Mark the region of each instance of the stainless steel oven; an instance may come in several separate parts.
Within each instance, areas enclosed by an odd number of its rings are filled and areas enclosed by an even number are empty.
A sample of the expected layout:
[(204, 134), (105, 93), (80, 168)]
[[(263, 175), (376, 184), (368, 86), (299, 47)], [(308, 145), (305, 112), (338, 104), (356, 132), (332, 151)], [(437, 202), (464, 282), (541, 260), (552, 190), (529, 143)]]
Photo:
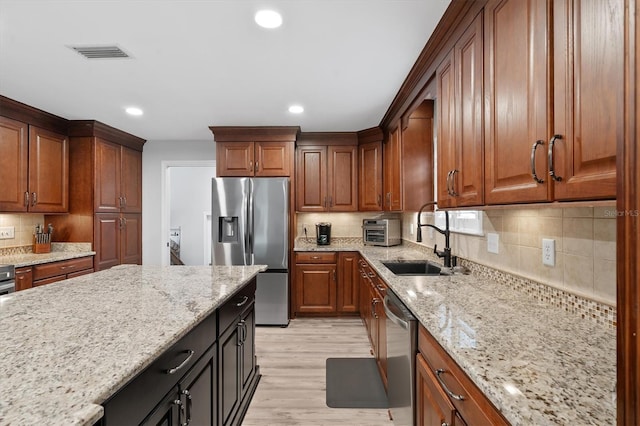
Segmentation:
[(15, 269), (13, 265), (0, 265), (0, 296), (5, 295), (11, 293), (15, 291)]

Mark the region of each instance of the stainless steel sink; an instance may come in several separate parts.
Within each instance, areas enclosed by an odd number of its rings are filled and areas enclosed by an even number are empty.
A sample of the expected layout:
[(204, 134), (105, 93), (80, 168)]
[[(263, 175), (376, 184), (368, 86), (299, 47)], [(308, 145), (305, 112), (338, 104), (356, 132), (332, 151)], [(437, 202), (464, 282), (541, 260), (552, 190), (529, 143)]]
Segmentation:
[(427, 261), (391, 261), (389, 262), (382, 262), (384, 266), (396, 275), (407, 276), (428, 276), (447, 275), (451, 275), (451, 270), (434, 263)]

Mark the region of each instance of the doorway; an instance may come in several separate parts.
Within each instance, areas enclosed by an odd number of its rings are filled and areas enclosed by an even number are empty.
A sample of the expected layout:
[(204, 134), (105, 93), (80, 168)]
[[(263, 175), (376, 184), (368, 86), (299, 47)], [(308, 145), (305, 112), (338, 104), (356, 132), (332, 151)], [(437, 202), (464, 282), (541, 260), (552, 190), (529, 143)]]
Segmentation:
[(163, 247), (162, 266), (173, 264), (198, 265), (209, 265), (211, 260), (206, 258), (211, 249), (209, 226), (206, 218), (210, 217), (211, 203), (211, 179), (216, 176), (215, 161), (165, 161), (163, 165), (163, 194), (161, 218), (163, 236), (162, 241), (166, 241), (166, 247)]

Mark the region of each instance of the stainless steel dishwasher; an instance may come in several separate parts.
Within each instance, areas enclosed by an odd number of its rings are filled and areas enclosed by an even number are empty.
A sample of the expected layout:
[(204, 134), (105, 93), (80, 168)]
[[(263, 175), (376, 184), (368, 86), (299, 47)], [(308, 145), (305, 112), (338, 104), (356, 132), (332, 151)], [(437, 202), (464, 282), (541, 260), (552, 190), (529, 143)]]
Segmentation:
[(384, 307), (387, 318), (386, 324), (387, 346), (387, 362), (388, 400), (390, 412), (395, 426), (413, 426), (415, 417), (415, 363), (417, 352), (417, 320), (406, 307), (392, 291), (388, 291), (384, 298)]

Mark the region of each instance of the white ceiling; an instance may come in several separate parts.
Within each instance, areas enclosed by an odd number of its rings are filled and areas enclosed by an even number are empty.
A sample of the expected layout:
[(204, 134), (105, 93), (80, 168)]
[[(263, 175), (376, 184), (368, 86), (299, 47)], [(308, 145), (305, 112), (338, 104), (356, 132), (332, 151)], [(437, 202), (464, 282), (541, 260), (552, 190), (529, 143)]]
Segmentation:
[[(448, 0), (41, 0), (0, 0), (0, 94), (68, 119), (94, 119), (149, 140), (211, 140), (210, 125), (258, 126), (263, 125), (301, 126), (303, 131), (355, 131), (378, 125), (448, 5)], [(72, 45), (114, 45), (130, 54), (133, 58), (88, 60), (68, 47)], [(284, 23), (279, 29), (266, 30), (255, 25), (253, 16), (260, 8), (272, 8), (282, 13)], [(142, 117), (129, 117), (123, 109), (132, 104), (145, 110)], [(293, 115), (286, 110), (294, 102), (306, 107), (303, 115)]]

